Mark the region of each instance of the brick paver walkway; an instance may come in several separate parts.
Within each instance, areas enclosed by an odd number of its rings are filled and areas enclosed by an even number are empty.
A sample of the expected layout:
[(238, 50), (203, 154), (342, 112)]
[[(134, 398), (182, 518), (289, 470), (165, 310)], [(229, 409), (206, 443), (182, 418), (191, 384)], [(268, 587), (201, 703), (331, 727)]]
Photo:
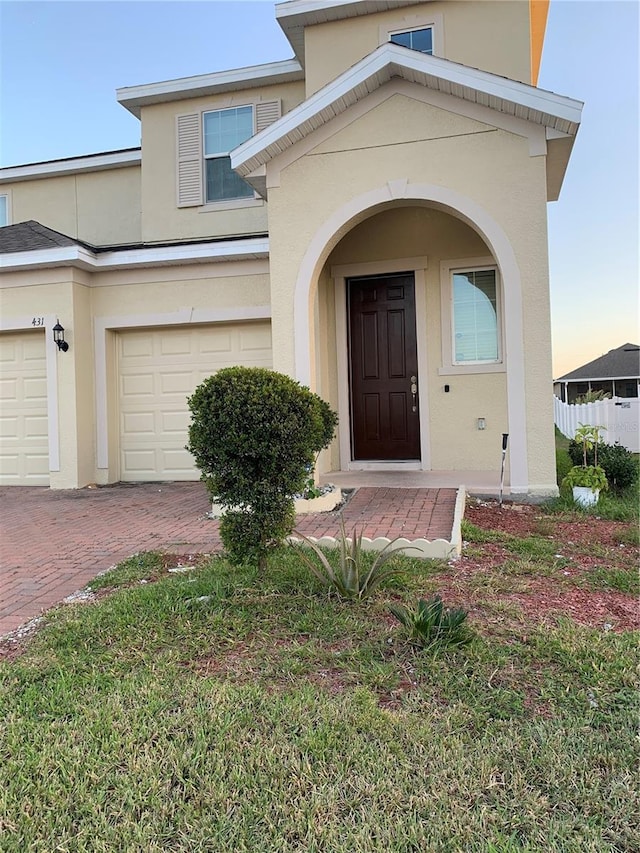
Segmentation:
[[(94, 489), (54, 491), (33, 487), (0, 487), (0, 636), (6, 634), (87, 584), (98, 573), (139, 551), (163, 550), (178, 554), (212, 553), (220, 549), (218, 523), (205, 517), (210, 506), (203, 483), (124, 484)], [(343, 511), (348, 534), (355, 525), (366, 537), (450, 538), (456, 494), (454, 489), (418, 489), (360, 488)], [(300, 516), (298, 527), (304, 533), (318, 537), (339, 534), (339, 513)]]

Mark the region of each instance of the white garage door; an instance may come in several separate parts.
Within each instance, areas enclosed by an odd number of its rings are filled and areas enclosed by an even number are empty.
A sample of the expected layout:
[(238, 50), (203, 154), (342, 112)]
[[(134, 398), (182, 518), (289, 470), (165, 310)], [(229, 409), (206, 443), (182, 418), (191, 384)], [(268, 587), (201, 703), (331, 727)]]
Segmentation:
[(43, 332), (0, 333), (0, 485), (49, 485), (47, 397), (45, 337)]
[(200, 478), (192, 457), (183, 447), (187, 444), (190, 415), (186, 399), (203, 380), (223, 367), (237, 365), (272, 367), (270, 322), (266, 321), (183, 328), (169, 328), (128, 331), (118, 334), (118, 353), (120, 412), (120, 480), (127, 481), (194, 480)]

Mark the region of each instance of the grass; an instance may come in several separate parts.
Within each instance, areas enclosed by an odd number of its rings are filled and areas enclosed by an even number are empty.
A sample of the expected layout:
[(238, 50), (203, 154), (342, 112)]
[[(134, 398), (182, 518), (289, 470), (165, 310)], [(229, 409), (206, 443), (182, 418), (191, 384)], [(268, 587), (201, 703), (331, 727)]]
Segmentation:
[(621, 494), (617, 494), (607, 491), (601, 493), (597, 504), (593, 507), (583, 508), (574, 503), (571, 494), (563, 490), (558, 498), (552, 499), (545, 504), (545, 510), (552, 514), (560, 514), (584, 518), (589, 517), (603, 518), (611, 521), (632, 522), (638, 523), (640, 505), (638, 487), (634, 486)]
[(614, 590), (627, 594), (636, 596), (640, 595), (640, 578), (637, 567), (630, 568), (622, 567), (617, 567), (613, 568), (605, 566), (599, 566), (590, 570), (586, 576), (585, 581), (586, 585), (593, 589)]
[[(159, 851), (316, 851), (398, 851), (501, 851), (632, 851), (640, 847), (636, 826), (634, 635), (585, 629), (567, 621), (501, 636), (477, 631), (469, 646), (435, 654), (417, 653), (388, 617), (388, 599), (411, 606), (443, 565), (401, 558), (406, 575), (365, 602), (342, 603), (326, 595), (292, 549), (272, 555), (265, 575), (212, 558), (185, 574), (168, 574), (161, 554), (137, 555), (97, 582), (115, 590), (94, 604), (70, 605), (52, 612), (18, 658), (0, 663), (0, 850), (4, 853)], [(533, 571), (551, 557), (534, 536), (519, 553), (509, 538), (510, 559)]]

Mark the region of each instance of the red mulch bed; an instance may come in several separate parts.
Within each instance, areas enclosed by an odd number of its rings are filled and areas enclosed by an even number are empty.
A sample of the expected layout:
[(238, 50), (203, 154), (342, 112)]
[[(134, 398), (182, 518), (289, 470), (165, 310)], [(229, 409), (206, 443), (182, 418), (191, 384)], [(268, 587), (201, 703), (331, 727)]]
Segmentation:
[[(507, 560), (520, 559), (501, 543), (471, 543), (464, 548), (462, 557), (437, 578), (439, 593), (454, 605), (463, 605), (482, 619), (483, 605), (475, 606), (479, 598), (484, 603), (514, 605), (522, 612), (522, 621), (529, 623), (551, 622), (564, 615), (585, 626), (616, 631), (640, 629), (640, 609), (637, 596), (611, 589), (596, 589), (589, 583), (589, 572), (597, 569), (601, 574), (611, 570), (637, 571), (640, 555), (638, 546), (620, 542), (620, 538), (634, 526), (630, 523), (611, 521), (594, 517), (573, 519), (545, 514), (538, 507), (505, 503), (502, 507), (493, 502), (471, 502), (466, 508), (465, 519), (483, 530), (500, 532), (521, 538), (534, 536), (554, 542), (558, 560), (557, 567), (537, 574), (532, 566), (531, 574), (500, 574), (500, 569)], [(478, 587), (478, 576), (482, 573), (502, 580), (495, 590), (488, 581), (486, 587)]]

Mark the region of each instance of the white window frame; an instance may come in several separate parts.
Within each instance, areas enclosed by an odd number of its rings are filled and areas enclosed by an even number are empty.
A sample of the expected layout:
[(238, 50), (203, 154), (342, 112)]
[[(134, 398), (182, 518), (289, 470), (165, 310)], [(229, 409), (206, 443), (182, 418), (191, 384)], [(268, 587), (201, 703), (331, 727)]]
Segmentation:
[(431, 25), (418, 26), (405, 29), (394, 30), (388, 31), (388, 40), (393, 43), (392, 38), (393, 35), (402, 35), (414, 32), (421, 32), (429, 29), (431, 32), (432, 49), (430, 54), (423, 51), (416, 51), (425, 54), (423, 55), (434, 55), (435, 51), (435, 26)]
[(12, 224), (11, 196), (11, 194), (8, 190), (0, 193), (0, 198), (4, 198), (6, 203), (6, 221), (4, 224), (0, 222), (0, 227), (4, 227)]
[[(439, 375), (447, 375), (479, 373), (506, 372), (504, 350), (504, 318), (502, 284), (499, 268), (492, 257), (477, 258), (454, 259), (441, 262), (441, 327), (442, 349), (442, 367), (438, 370)], [(456, 362), (454, 346), (453, 276), (456, 273), (485, 271), (486, 270), (495, 270), (498, 350), (498, 359), (489, 361)]]
[(379, 27), (379, 45), (390, 42), (390, 35), (431, 28), (432, 32), (432, 55), (445, 58), (443, 15), (438, 13), (426, 15), (408, 14), (391, 20)]
[(203, 210), (212, 209), (228, 209), (245, 206), (252, 206), (258, 197), (256, 192), (252, 190), (250, 194), (230, 198), (207, 200), (207, 178), (206, 161), (212, 159), (219, 159), (229, 156), (230, 152), (217, 152), (207, 155), (205, 151), (205, 117), (209, 114), (237, 109), (251, 108), (252, 116), (252, 137), (256, 132), (256, 106), (253, 102), (243, 104), (236, 104), (203, 110), (201, 114), (202, 156), (202, 174)]

